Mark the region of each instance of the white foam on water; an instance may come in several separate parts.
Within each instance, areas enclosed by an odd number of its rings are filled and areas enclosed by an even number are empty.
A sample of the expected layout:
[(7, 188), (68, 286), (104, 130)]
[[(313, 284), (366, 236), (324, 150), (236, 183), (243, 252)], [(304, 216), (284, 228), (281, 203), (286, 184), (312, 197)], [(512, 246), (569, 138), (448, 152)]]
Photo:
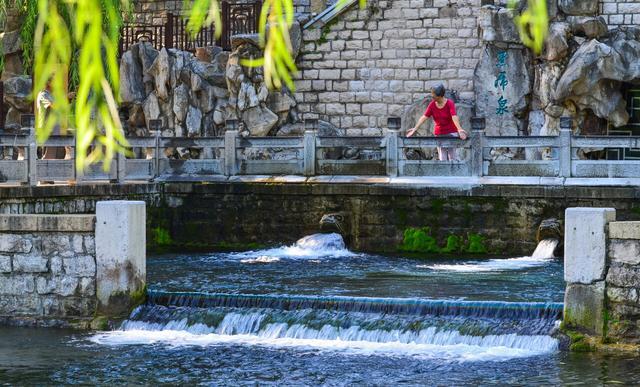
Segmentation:
[(415, 356), (466, 361), (506, 360), (512, 358), (533, 356), (554, 352), (558, 347), (558, 341), (549, 336), (536, 335), (500, 334), (481, 336), (464, 335), (454, 330), (443, 331), (430, 327), (419, 331), (395, 330), (368, 330), (356, 325), (345, 327), (325, 325), (318, 329), (311, 328), (299, 323), (289, 324), (283, 322), (262, 324), (265, 317), (263, 313), (227, 313), (216, 328), (199, 323), (189, 325), (187, 319), (170, 321), (166, 323), (150, 323), (142, 321), (125, 321), (120, 330), (95, 334), (90, 338), (92, 342), (105, 345), (142, 345), (159, 343), (170, 346), (209, 345), (231, 344), (302, 348), (312, 348), (362, 354), (383, 354), (393, 356)]
[(279, 262), (281, 258), (269, 256), (263, 256), (265, 255), (254, 258), (250, 258), (242, 259), (241, 262), (244, 263), (266, 263)]
[[(449, 343), (422, 343), (397, 341), (377, 342), (362, 340), (351, 340), (347, 337), (334, 339), (294, 337), (279, 337), (266, 334), (257, 335), (247, 334), (230, 335), (215, 333), (192, 333), (193, 329), (203, 329), (193, 327), (189, 331), (168, 329), (162, 330), (149, 330), (143, 329), (97, 333), (90, 338), (92, 342), (102, 345), (114, 346), (125, 345), (143, 345), (158, 344), (172, 347), (193, 346), (242, 345), (297, 349), (313, 349), (359, 355), (409, 356), (427, 359), (439, 359), (457, 361), (504, 361), (516, 358), (537, 356), (551, 353), (557, 351), (557, 341), (547, 336), (528, 336), (508, 335), (488, 336), (474, 339), (467, 343), (461, 341)], [(278, 330), (278, 327), (267, 327), (268, 331)], [(448, 334), (455, 336), (456, 332)]]
[(300, 239), (294, 245), (269, 249), (229, 254), (228, 257), (235, 260), (239, 259), (242, 263), (262, 263), (277, 262), (282, 259), (305, 259), (336, 258), (353, 257), (357, 255), (346, 248), (342, 235), (335, 233), (328, 234), (313, 234)]
[(518, 270), (541, 266), (543, 266), (553, 260), (553, 252), (558, 244), (557, 240), (546, 239), (540, 242), (532, 255), (523, 257), (506, 259), (495, 259), (479, 262), (466, 262), (458, 264), (417, 265), (418, 268), (424, 268), (441, 271), (468, 272), (489, 272)]

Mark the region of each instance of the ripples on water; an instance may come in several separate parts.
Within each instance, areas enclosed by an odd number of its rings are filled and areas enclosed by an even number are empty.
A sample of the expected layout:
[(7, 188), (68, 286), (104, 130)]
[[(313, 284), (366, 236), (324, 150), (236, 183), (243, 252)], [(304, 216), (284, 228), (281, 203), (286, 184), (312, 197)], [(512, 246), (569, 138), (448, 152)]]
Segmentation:
[[(434, 260), (428, 263), (397, 257), (385, 257), (348, 252), (335, 236), (308, 237), (291, 246), (251, 252), (201, 255), (170, 255), (148, 259), (148, 279), (152, 290), (223, 293), (227, 295), (153, 295), (148, 305), (138, 308), (118, 331), (84, 334), (56, 330), (0, 329), (0, 350), (0, 382), (29, 384), (102, 383), (235, 384), (239, 383), (327, 385), (378, 384), (385, 385), (572, 384), (633, 383), (640, 379), (639, 359), (558, 352), (556, 341), (548, 335), (556, 325), (553, 308), (529, 302), (562, 302), (563, 287), (561, 263), (544, 255), (506, 260)], [(435, 303), (424, 299), (447, 299)], [(394, 297), (369, 299), (352, 297)]]

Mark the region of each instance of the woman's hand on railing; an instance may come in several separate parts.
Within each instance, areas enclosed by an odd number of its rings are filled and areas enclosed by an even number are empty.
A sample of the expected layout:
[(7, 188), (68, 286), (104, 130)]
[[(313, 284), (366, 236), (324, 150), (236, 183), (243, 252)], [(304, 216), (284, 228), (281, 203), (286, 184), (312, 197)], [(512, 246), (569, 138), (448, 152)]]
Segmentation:
[(465, 140), (469, 137), (468, 136), (467, 132), (461, 129), (461, 130), (458, 131), (459, 138), (463, 140)]
[(406, 137), (410, 137), (414, 135), (417, 130), (417, 127), (414, 127), (410, 129), (406, 132)]

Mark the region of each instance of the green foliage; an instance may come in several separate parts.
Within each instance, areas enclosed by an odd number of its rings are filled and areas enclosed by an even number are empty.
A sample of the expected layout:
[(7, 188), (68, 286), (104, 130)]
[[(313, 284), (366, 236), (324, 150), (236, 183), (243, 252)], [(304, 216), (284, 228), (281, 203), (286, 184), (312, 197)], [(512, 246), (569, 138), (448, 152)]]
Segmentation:
[(444, 247), (440, 248), (436, 238), (431, 235), (432, 231), (429, 227), (413, 228), (411, 227), (404, 230), (403, 241), (398, 250), (407, 252), (428, 253), (444, 253), (446, 254), (455, 253), (485, 254), (489, 252), (484, 244), (485, 238), (479, 234), (469, 233), (465, 244), (463, 237), (452, 234), (448, 236)]
[(157, 227), (152, 229), (152, 235), (154, 243), (158, 246), (166, 246), (170, 245), (174, 242), (173, 241), (168, 231), (168, 230), (165, 229), (161, 227)]
[(458, 236), (452, 234), (447, 237), (447, 241), (445, 247), (441, 249), (441, 252), (446, 253), (451, 253), (460, 252), (462, 251), (464, 246), (462, 238)]
[(440, 252), (436, 239), (430, 235), (431, 231), (429, 227), (424, 227), (420, 228), (407, 228), (404, 232), (404, 237), (403, 242), (400, 248), (403, 251), (413, 252), (432, 253)]
[[(547, 0), (528, 0), (528, 7), (519, 15), (514, 18), (515, 25), (518, 29), (520, 37), (523, 43), (537, 54), (541, 54), (548, 31), (549, 19), (547, 9)], [(510, 8), (514, 9), (517, 4), (517, 0), (510, 0), (509, 3)]]
[(488, 252), (488, 251), (484, 243), (485, 239), (486, 238), (478, 234), (470, 233), (468, 235), (468, 240), (465, 249), (466, 252), (474, 254), (483, 254)]
[[(102, 161), (106, 171), (117, 152), (125, 153), (128, 145), (124, 136), (117, 108), (119, 73), (117, 58), (119, 34), (122, 18), (119, 0), (39, 0), (34, 46), (38, 48), (34, 53), (34, 95), (49, 85), (54, 102), (48, 115), (44, 117), (42, 112), (37, 112), (36, 129), (38, 142), (43, 143), (56, 125), (67, 128), (68, 117), (73, 117), (76, 139), (76, 164), (79, 174), (91, 163)], [(77, 74), (77, 95), (73, 106), (69, 101), (67, 93), (70, 74)], [(72, 65), (83, 71), (73, 72)], [(103, 24), (107, 19), (109, 26)]]

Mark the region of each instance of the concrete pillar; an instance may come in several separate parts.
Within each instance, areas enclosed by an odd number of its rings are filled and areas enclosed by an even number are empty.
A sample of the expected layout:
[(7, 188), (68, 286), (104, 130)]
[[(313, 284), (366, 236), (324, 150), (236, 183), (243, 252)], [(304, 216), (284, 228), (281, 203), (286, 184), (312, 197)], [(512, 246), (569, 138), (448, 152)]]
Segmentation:
[(96, 212), (95, 246), (96, 250), (96, 290), (98, 302), (98, 313), (107, 317), (126, 317), (131, 309), (144, 300), (146, 283), (146, 236), (145, 232), (146, 216), (145, 201), (103, 201), (96, 204)]
[(316, 151), (316, 131), (305, 131), (303, 139), (303, 168), (304, 176), (315, 176)]
[(565, 292), (564, 323), (567, 328), (581, 331), (592, 334), (602, 335), (604, 331), (605, 320), (604, 316), (606, 261), (607, 251), (606, 247), (608, 223), (615, 220), (616, 212), (614, 208), (568, 208), (565, 212), (565, 242), (564, 265), (564, 277), (567, 287)]

